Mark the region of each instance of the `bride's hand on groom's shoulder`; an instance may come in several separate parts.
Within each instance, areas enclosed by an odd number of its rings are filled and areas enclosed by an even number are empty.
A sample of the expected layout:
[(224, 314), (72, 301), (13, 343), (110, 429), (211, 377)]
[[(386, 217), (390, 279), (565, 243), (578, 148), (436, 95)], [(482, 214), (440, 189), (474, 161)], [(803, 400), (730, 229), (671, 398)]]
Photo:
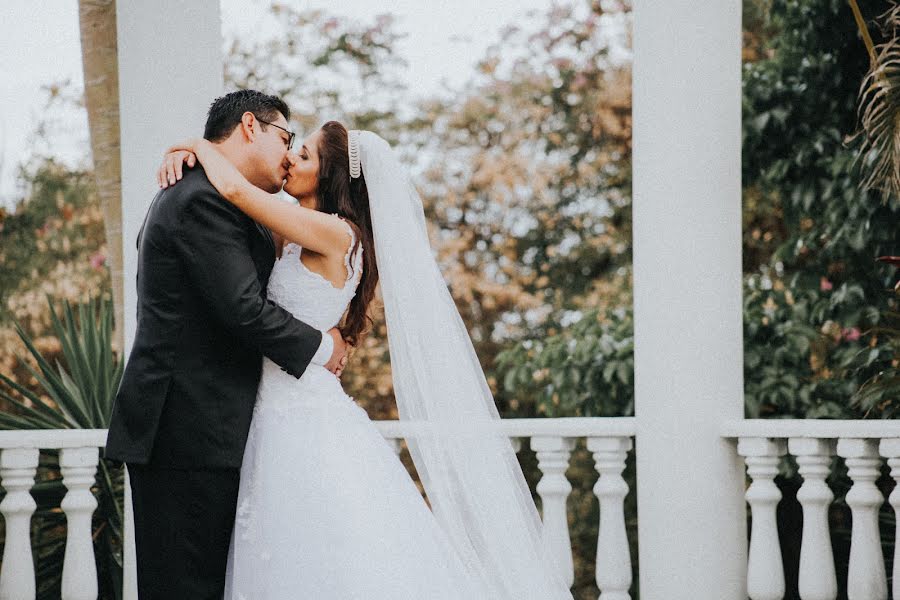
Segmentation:
[(165, 189), (170, 185), (173, 185), (183, 177), (183, 165), (187, 165), (190, 168), (194, 167), (197, 161), (196, 155), (193, 150), (192, 140), (184, 144), (181, 144), (170, 147), (164, 154), (163, 161), (157, 173), (157, 182), (160, 188)]

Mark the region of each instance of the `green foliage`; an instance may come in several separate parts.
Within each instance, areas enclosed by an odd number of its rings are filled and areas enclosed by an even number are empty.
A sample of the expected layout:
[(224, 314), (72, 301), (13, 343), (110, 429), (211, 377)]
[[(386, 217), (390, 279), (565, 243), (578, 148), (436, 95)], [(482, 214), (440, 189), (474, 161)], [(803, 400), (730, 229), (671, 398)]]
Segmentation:
[[(858, 286), (845, 284), (829, 297), (810, 287), (810, 282), (803, 286), (801, 274), (795, 274), (786, 287), (771, 288), (771, 280), (765, 275), (748, 277), (744, 295), (745, 369), (745, 396), (747, 417), (754, 418), (773, 416), (799, 418), (849, 418), (852, 414), (847, 404), (857, 384), (853, 377), (856, 357), (866, 347), (856, 339), (860, 334), (857, 328), (844, 328), (827, 318), (844, 303), (858, 301), (863, 293)], [(820, 330), (812, 323), (824, 323)], [(875, 312), (869, 318), (878, 319)]]
[(884, 336), (890, 351), (886, 353), (878, 347), (868, 349), (860, 358), (866, 362), (868, 366), (872, 366), (878, 371), (861, 386), (854, 396), (854, 403), (867, 415), (871, 413), (878, 414), (883, 418), (897, 418), (900, 414), (900, 403), (895, 399), (900, 398), (900, 366), (897, 358), (900, 354), (900, 312), (892, 310), (883, 315), (882, 323), (872, 330), (874, 335)]
[[(20, 362), (36, 381), (41, 391), (37, 392), (19, 383), (8, 375), (0, 373), (0, 380), (8, 387), (0, 390), (0, 399), (12, 405), (13, 411), (0, 413), (0, 429), (104, 429), (108, 427), (114, 397), (122, 375), (124, 362), (112, 351), (113, 312), (111, 302), (91, 300), (74, 307), (66, 300), (61, 317), (48, 297), (54, 332), (61, 344), (63, 361), (54, 364), (37, 349), (34, 342), (17, 323), (17, 331), (30, 354), (30, 361), (22, 357)], [(59, 473), (58, 450), (42, 451), (37, 483), (31, 490), (38, 506), (32, 521), (33, 550), (39, 571), (37, 578), (40, 583), (39, 599), (59, 598), (66, 535), (65, 518), (58, 508), (66, 492)], [(123, 521), (122, 506), (124, 489), (123, 472), (100, 461), (97, 483), (92, 490), (98, 498), (98, 507), (93, 519), (94, 548), (103, 597), (116, 598), (121, 597)]]
[[(765, 53), (744, 67), (743, 122), (744, 234), (751, 261), (745, 256), (745, 397), (748, 416), (808, 418), (891, 418), (896, 415), (897, 388), (864, 382), (887, 381), (897, 366), (896, 343), (884, 329), (898, 306), (890, 291), (896, 277), (894, 268), (874, 261), (878, 255), (895, 254), (900, 244), (900, 205), (895, 197), (886, 202), (861, 188), (860, 156), (867, 152), (858, 138), (848, 138), (857, 128), (857, 93), (868, 69), (868, 57), (849, 6), (844, 0), (771, 0), (764, 26), (771, 34)], [(829, 511), (835, 556), (846, 557), (849, 550), (849, 519), (844, 498), (851, 484), (844, 467), (837, 459), (828, 480), (837, 500)], [(885, 10), (887, 2), (863, 4), (869, 18)], [(782, 475), (797, 482), (794, 467), (784, 460)], [(882, 511), (880, 520), (884, 532), (894, 526)], [(886, 557), (893, 553), (891, 541), (883, 540)]]
[(634, 389), (633, 328), (632, 315), (623, 311), (611, 311), (601, 322), (596, 311), (591, 311), (558, 335), (541, 340), (528, 340), (502, 352), (498, 357), (498, 367), (505, 373), (503, 383), (505, 391), (516, 397), (516, 410), (528, 413), (541, 413), (549, 417), (564, 416), (631, 416), (634, 410)]
[[(743, 173), (745, 192), (745, 247), (751, 246), (754, 262), (745, 263), (745, 389), (748, 415), (849, 418), (863, 416), (849, 401), (861, 384), (879, 370), (893, 353), (885, 337), (874, 333), (883, 313), (896, 305), (888, 290), (893, 286), (894, 268), (875, 262), (875, 257), (895, 251), (900, 244), (900, 202), (885, 202), (860, 188), (860, 174), (856, 169), (860, 143), (845, 143), (845, 138), (856, 130), (856, 94), (868, 68), (868, 58), (847, 3), (841, 0), (773, 0), (768, 8), (766, 26), (772, 33), (766, 58), (744, 65), (743, 124)], [(868, 406), (882, 406), (890, 397), (874, 390)], [(867, 416), (885, 416), (889, 413), (866, 409)]]
[[(10, 215), (0, 210), (0, 262), (0, 306), (6, 308), (10, 300), (19, 295), (26, 289), (33, 289), (62, 263), (76, 262), (89, 269), (89, 255), (98, 251), (104, 243), (103, 225), (93, 188), (92, 173), (71, 170), (49, 159), (35, 165), (33, 171), (22, 172), (22, 180), (28, 187), (28, 193)], [(0, 309), (0, 323), (8, 322), (13, 313)], [(61, 278), (71, 270), (67, 268), (53, 275)], [(19, 306), (19, 302), (13, 299), (13, 304)], [(87, 284), (94, 283), (89, 277)]]
[[(858, 148), (844, 144), (844, 137), (855, 129), (855, 94), (869, 61), (845, 1), (827, 0), (804, 2), (775, 0), (749, 3), (745, 8), (752, 29), (744, 37), (753, 40), (753, 52), (744, 67), (743, 119), (744, 237), (744, 327), (746, 412), (750, 417), (847, 418), (890, 414), (888, 389), (871, 387), (864, 407), (851, 405), (851, 398), (865, 380), (891, 366), (894, 355), (888, 336), (877, 334), (882, 315), (896, 304), (887, 290), (893, 284), (894, 268), (874, 262), (877, 255), (893, 253), (900, 244), (900, 205), (883, 203), (859, 188), (859, 173), (854, 169)], [(610, 380), (591, 376), (599, 366), (575, 361), (564, 351), (568, 344), (596, 339), (599, 325), (587, 316), (583, 322), (561, 328), (553, 319), (501, 355), (500, 370), (505, 390), (519, 401), (534, 395), (546, 414), (614, 414), (590, 404), (594, 398), (623, 398), (631, 388), (610, 391)], [(626, 348), (632, 335), (624, 323), (618, 341)], [(620, 368), (602, 356), (608, 375)], [(613, 403), (627, 413), (631, 402)], [(559, 385), (577, 380), (582, 387)], [(551, 372), (555, 380), (543, 382)]]

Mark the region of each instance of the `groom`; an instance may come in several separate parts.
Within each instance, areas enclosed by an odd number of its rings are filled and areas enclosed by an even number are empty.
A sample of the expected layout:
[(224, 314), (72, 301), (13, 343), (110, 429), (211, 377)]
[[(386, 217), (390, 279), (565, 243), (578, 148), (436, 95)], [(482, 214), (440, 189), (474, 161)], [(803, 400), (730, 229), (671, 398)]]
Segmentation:
[[(138, 236), (137, 327), (131, 353), (115, 399), (105, 452), (106, 459), (127, 463), (133, 497), (139, 595), (140, 599), (222, 599), (228, 550), (235, 515), (241, 462), (261, 374), (262, 356), (269, 358), (298, 379), (310, 363), (322, 365), (339, 375), (346, 361), (346, 346), (337, 328), (323, 333), (294, 318), (289, 312), (267, 300), (266, 287), (277, 252), (271, 234), (217, 194), (200, 166), (186, 172), (182, 181), (156, 194)], [(288, 130), (289, 109), (280, 98), (242, 89), (215, 100), (209, 110), (204, 135), (256, 186), (274, 194), (280, 190), (287, 173), (287, 152), (293, 135)]]

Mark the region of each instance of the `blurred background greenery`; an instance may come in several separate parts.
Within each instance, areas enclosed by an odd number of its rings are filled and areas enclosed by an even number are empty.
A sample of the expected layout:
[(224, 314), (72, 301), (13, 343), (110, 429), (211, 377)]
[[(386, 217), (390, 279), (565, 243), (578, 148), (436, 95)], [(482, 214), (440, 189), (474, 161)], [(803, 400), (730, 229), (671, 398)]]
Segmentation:
[[(330, 118), (378, 132), (403, 151), (422, 193), (435, 252), (475, 344), (504, 417), (621, 416), (633, 414), (630, 1), (563, 1), (513, 24), (497, 24), (497, 40), (482, 57), (468, 82), (449, 94), (409, 101), (412, 91), (395, 75), (404, 63), (396, 48), (401, 34), (390, 14), (365, 23), (274, 2), (270, 10), (278, 29), (265, 38), (228, 37), (225, 67), (226, 88), (253, 87), (282, 95), (292, 108), (295, 129), (306, 133)], [(874, 260), (881, 255), (900, 254), (900, 202), (896, 194), (865, 190), (859, 185), (883, 148), (866, 146), (857, 106), (871, 60), (847, 0), (745, 0), (743, 24), (743, 237), (745, 415), (756, 418), (894, 418), (898, 409), (896, 267)], [(23, 195), (0, 219), (0, 374), (48, 400), (48, 392), (26, 365), (37, 366), (14, 327), (16, 321), (45, 359), (67, 364), (45, 295), (72, 301), (111, 296), (103, 217), (92, 172), (65, 167), (48, 152), (20, 166)], [(598, 521), (592, 458), (579, 443), (568, 474), (574, 488), (568, 504), (576, 568), (575, 598), (596, 598), (593, 563)], [(374, 419), (395, 419), (384, 322), (376, 313), (375, 330), (354, 355), (343, 382)], [(831, 514), (836, 555), (840, 558), (848, 543), (849, 514), (842, 499), (848, 481), (839, 463), (831, 481), (839, 496)], [(862, 3), (861, 10), (876, 44), (897, 38), (895, 29), (879, 16), (894, 5), (887, 0)], [(59, 106), (81, 104), (81, 92), (62, 84), (48, 87), (44, 124)], [(635, 493), (626, 500), (634, 566), (637, 570)], [(786, 530), (782, 536), (789, 579), (799, 546)], [(789, 461), (778, 481), (788, 498), (799, 482)], [(522, 452), (523, 467), (533, 488), (539, 475), (533, 456)], [(892, 512), (884, 510), (883, 527), (892, 527)], [(633, 461), (625, 474), (633, 491)], [(878, 483), (888, 492), (892, 481), (884, 476)], [(34, 134), (39, 139), (48, 129), (39, 123)], [(12, 402), (0, 410), (22, 414)], [(887, 561), (894, 545), (885, 541)]]

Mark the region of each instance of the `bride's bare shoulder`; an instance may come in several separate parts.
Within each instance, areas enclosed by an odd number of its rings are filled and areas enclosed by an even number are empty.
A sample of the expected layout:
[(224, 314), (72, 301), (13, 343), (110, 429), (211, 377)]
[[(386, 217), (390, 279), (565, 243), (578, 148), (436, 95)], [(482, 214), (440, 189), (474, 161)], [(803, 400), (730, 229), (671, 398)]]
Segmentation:
[(343, 247), (343, 253), (346, 253), (350, 248), (352, 244), (354, 244), (361, 239), (361, 229), (357, 224), (350, 220), (335, 213), (331, 214), (342, 224), (340, 226), (345, 236)]

